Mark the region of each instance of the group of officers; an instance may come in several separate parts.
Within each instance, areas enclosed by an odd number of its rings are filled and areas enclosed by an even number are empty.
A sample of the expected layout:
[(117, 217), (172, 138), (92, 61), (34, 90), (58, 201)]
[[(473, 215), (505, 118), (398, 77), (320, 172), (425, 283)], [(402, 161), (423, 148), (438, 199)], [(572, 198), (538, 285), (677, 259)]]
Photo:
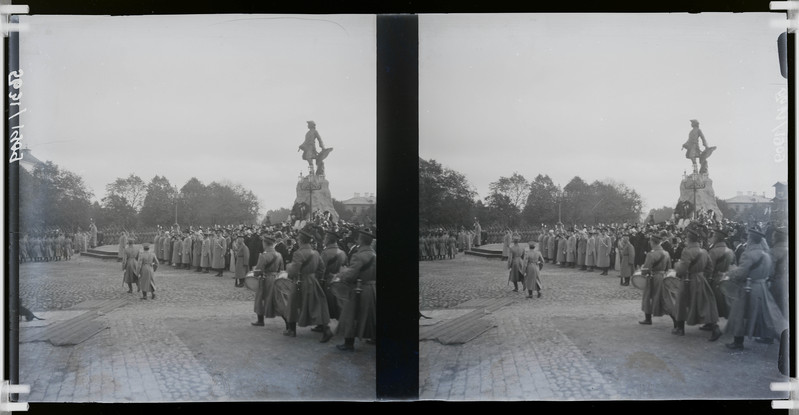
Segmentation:
[(420, 233), (419, 242), (419, 260), (431, 260), (452, 259), (456, 257), (458, 252), (471, 249), (474, 235), (471, 231), (462, 230), (457, 233), (440, 228)]
[(730, 349), (743, 350), (744, 337), (751, 337), (762, 343), (772, 343), (776, 339), (785, 340), (788, 323), (788, 237), (786, 227), (777, 227), (772, 234), (771, 245), (766, 239), (766, 233), (758, 227), (750, 227), (738, 258), (727, 242), (732, 230), (721, 226), (711, 228), (693, 221), (684, 230), (686, 244), (674, 266), (668, 253), (662, 246), (666, 233), (653, 234), (648, 238), (651, 248), (639, 273), (646, 278), (641, 306), (646, 318), (640, 324), (652, 325), (652, 317), (668, 315), (672, 318), (674, 326), (671, 333), (681, 336), (685, 335), (685, 325), (702, 325), (700, 329), (712, 332), (709, 341), (714, 341), (723, 336), (718, 324), (720, 318), (728, 319), (724, 332), (733, 335), (733, 342), (726, 344)]
[[(150, 251), (150, 243), (143, 244), (143, 253), (133, 246), (134, 240), (124, 233), (120, 237), (120, 246), (125, 245), (119, 254), (124, 273), (123, 282), (128, 284), (128, 292), (132, 294), (135, 283), (145, 300), (148, 292), (155, 298), (154, 273), (160, 263), (172, 264), (175, 268), (210, 273), (209, 268), (217, 271), (216, 276), (222, 276), (224, 270), (231, 269), (237, 287), (245, 286), (245, 279), (252, 279), (255, 290), (254, 311), (257, 317), (252, 326), (265, 326), (264, 319), (280, 317), (285, 321), (284, 336), (296, 337), (296, 328), (312, 326), (311, 330), (322, 334), (320, 342), (327, 342), (337, 334), (344, 336), (344, 343), (336, 346), (339, 350), (354, 351), (355, 337), (373, 345), (376, 339), (376, 253), (374, 248), (376, 237), (371, 227), (343, 230), (337, 227), (309, 224), (296, 232), (297, 244), (284, 244), (285, 235), (271, 227), (240, 227), (236, 229), (215, 228), (204, 231), (158, 231)], [(355, 243), (348, 252), (340, 248), (341, 242), (351, 238)], [(338, 319), (335, 335), (329, 326), (330, 319)]]

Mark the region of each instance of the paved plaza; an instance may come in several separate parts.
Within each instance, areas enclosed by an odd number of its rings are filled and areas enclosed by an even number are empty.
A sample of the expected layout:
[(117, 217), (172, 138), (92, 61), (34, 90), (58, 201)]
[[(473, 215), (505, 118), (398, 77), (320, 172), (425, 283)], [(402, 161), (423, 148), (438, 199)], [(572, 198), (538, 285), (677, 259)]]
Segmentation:
[[(770, 400), (788, 398), (784, 393), (769, 391), (770, 383), (788, 381), (777, 369), (779, 344), (765, 345), (747, 338), (744, 351), (731, 351), (723, 345), (733, 340), (727, 333), (716, 342), (708, 342), (709, 332), (698, 330), (698, 326), (687, 326), (684, 338), (670, 334), (672, 323), (669, 317), (654, 318), (651, 326), (639, 325), (642, 292), (632, 286), (619, 286), (618, 272), (610, 271), (608, 276), (546, 264), (542, 272), (542, 298), (525, 299), (526, 293), (512, 291), (505, 261), (458, 255), (454, 260), (420, 261), (419, 298), (421, 313), (433, 319), (420, 319), (420, 326), (444, 323), (473, 310), (456, 306), (473, 299), (509, 297), (511, 304), (486, 315), (495, 326), (472, 340), (460, 345), (443, 345), (433, 339), (419, 343), (420, 399), (425, 400), (705, 400)], [(719, 322), (723, 330), (726, 319)]]
[[(156, 274), (156, 299), (140, 300), (140, 293), (128, 294), (122, 283), (121, 264), (115, 261), (76, 256), (71, 261), (20, 264), (20, 303), (45, 320), (20, 321), (20, 337), (73, 317), (82, 312), (73, 308), (94, 300), (126, 299), (123, 305), (99, 316), (108, 327), (75, 346), (55, 346), (46, 341), (20, 343), (20, 383), (31, 385), (31, 394), (21, 399), (31, 402), (153, 402), (216, 401), (375, 400), (375, 347), (356, 340), (354, 353), (338, 351), (334, 345), (344, 342), (339, 334), (326, 344), (319, 343), (320, 335), (307, 328), (298, 328), (296, 339), (283, 336), (283, 319), (267, 319), (265, 328), (252, 326), (254, 293), (246, 288), (236, 288), (228, 272), (222, 278), (161, 265)], [(330, 325), (335, 330), (335, 319)]]

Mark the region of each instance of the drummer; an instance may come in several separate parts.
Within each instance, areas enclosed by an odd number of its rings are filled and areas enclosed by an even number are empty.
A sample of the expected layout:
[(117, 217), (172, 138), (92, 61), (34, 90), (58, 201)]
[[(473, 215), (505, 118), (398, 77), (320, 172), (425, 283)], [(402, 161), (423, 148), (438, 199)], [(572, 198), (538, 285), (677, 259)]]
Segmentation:
[[(734, 252), (727, 246), (726, 241), (729, 235), (727, 230), (720, 226), (714, 229), (711, 236), (711, 247), (708, 252), (713, 266), (713, 271), (709, 276), (708, 281), (713, 289), (714, 294), (716, 301), (719, 317), (729, 318), (729, 307), (726, 300), (719, 287), (721, 280), (723, 274), (729, 270), (730, 265), (734, 263), (735, 259)], [(700, 330), (711, 331), (712, 327), (709, 323), (700, 327)]]
[(772, 259), (769, 253), (761, 243), (765, 235), (760, 229), (752, 228), (748, 232), (747, 247), (741, 258), (739, 266), (728, 273), (731, 280), (748, 289), (738, 289), (738, 297), (731, 306), (728, 323), (725, 328), (725, 332), (732, 334), (734, 338), (732, 343), (726, 345), (729, 349), (738, 350), (744, 349), (744, 336), (757, 337), (764, 343), (774, 338), (780, 338), (782, 332), (788, 328), (788, 320), (782, 314), (767, 286), (767, 281), (772, 268)]
[(666, 252), (660, 244), (668, 237), (667, 232), (663, 231), (659, 234), (654, 234), (650, 236), (649, 242), (651, 249), (647, 254), (643, 265), (641, 269), (641, 274), (647, 277), (643, 290), (642, 305), (642, 309), (646, 318), (638, 323), (644, 325), (652, 325), (652, 315), (658, 317), (668, 314), (672, 317), (675, 329), (677, 326), (673, 316), (674, 305), (668, 292), (662, 283), (666, 271), (671, 268), (671, 259), (667, 251)]
[[(264, 318), (273, 318), (281, 315), (276, 299), (276, 294), (274, 290), (274, 281), (277, 274), (285, 269), (284, 262), (281, 254), (275, 250), (275, 237), (264, 231), (261, 235), (263, 242), (263, 252), (259, 254), (258, 261), (254, 269), (254, 275), (259, 278), (259, 282), (255, 297), (254, 310), (257, 316), (257, 322), (250, 323), (255, 326), (264, 326)], [(286, 330), (289, 331), (289, 323), (286, 321)]]
[[(374, 343), (376, 336), (376, 254), (371, 245), (376, 236), (370, 228), (363, 228), (358, 230), (358, 250), (352, 257), (350, 261), (350, 267), (335, 275), (333, 281), (342, 281), (354, 287), (350, 294), (349, 299), (342, 310), (336, 332), (343, 334), (345, 343), (335, 346), (341, 351), (354, 351), (354, 338), (366, 339), (367, 343)], [(361, 290), (360, 295), (357, 291), (359, 286)]]
[(683, 250), (680, 260), (675, 266), (676, 275), (683, 280), (678, 293), (675, 314), (677, 326), (672, 330), (672, 334), (684, 336), (684, 324), (695, 325), (700, 323), (711, 324), (712, 332), (709, 342), (717, 340), (722, 334), (718, 326), (718, 310), (712, 288), (704, 276), (712, 274), (713, 266), (709, 255), (700, 245), (704, 237), (704, 230), (701, 225), (691, 223), (686, 229), (686, 238), (688, 242)]

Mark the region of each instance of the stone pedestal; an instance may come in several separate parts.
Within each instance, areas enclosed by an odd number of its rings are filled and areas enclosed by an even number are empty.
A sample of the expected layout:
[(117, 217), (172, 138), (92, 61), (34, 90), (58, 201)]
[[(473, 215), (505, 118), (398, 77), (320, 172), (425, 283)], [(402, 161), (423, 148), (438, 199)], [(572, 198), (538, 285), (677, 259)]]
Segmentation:
[(333, 205), (331, 194), (329, 188), (329, 183), (324, 176), (308, 175), (302, 177), (298, 182), (296, 188), (296, 198), (293, 205), (304, 203), (309, 206), (311, 215), (316, 210), (321, 212), (328, 211), (330, 212), (335, 222), (339, 221), (339, 216)]
[[(717, 204), (712, 181), (707, 174), (698, 173), (694, 173), (684, 177), (681, 182), (680, 187), (680, 194), (677, 206), (687, 200), (691, 205), (696, 205), (696, 210), (697, 214), (711, 210), (715, 212), (717, 220), (721, 220), (723, 216)], [(694, 188), (696, 188), (696, 192), (694, 194)]]

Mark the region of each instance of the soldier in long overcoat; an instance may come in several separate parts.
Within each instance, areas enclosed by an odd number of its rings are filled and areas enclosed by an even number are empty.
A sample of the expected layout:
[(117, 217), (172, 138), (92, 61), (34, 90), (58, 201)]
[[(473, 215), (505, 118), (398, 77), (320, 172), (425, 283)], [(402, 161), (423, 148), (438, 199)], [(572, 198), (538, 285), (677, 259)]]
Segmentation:
[(139, 252), (133, 245), (133, 239), (127, 239), (127, 248), (123, 251), (122, 269), (124, 272), (123, 279), (123, 283), (128, 285), (129, 288), (128, 293), (132, 293), (132, 284), (137, 284), (137, 292), (140, 291), (139, 279), (138, 278), (138, 270), (139, 266), (138, 262)]
[[(335, 293), (330, 290), (330, 283), (333, 279), (332, 275), (340, 272), (341, 268), (347, 264), (348, 259), (346, 253), (338, 247), (338, 242), (339, 236), (334, 230), (326, 229), (324, 240), (325, 247), (321, 254), (322, 259), (325, 265), (325, 275), (320, 282), (324, 289), (328, 305), (329, 312), (331, 319), (339, 319), (340, 313), (346, 299), (340, 299), (335, 296)], [(321, 331), (323, 327), (316, 327), (317, 331)]]
[(555, 264), (557, 259), (556, 234), (555, 236), (554, 230), (550, 230), (547, 241), (547, 248), (546, 252), (547, 256), (545, 258), (549, 260), (551, 263)]
[(171, 257), (173, 267), (180, 268), (182, 264), (181, 258), (182, 252), (182, 235), (178, 233), (173, 237), (172, 248), (172, 259)]
[(589, 233), (589, 237), (586, 244), (586, 249), (585, 264), (588, 268), (589, 273), (593, 271), (596, 265), (596, 257), (597, 253), (596, 240), (596, 233), (593, 229)]
[(514, 287), (513, 291), (518, 293), (518, 282), (523, 281), (524, 267), (525, 264), (523, 262), (525, 251), (523, 247), (519, 245), (520, 237), (518, 234), (513, 234), (512, 238), (513, 242), (513, 245), (509, 247), (508, 259), (507, 260), (507, 266), (509, 270), (509, 281), (513, 283)]
[(187, 230), (184, 235), (182, 243), (181, 262), (181, 268), (187, 269), (191, 269), (192, 257), (193, 250), (192, 243), (192, 238), (190, 233)]
[(725, 328), (725, 332), (734, 335), (734, 341), (726, 346), (732, 349), (743, 349), (744, 336), (755, 337), (767, 342), (775, 338), (779, 339), (783, 331), (788, 328), (788, 319), (783, 314), (767, 286), (767, 282), (772, 270), (772, 257), (762, 244), (765, 234), (759, 230), (753, 228), (748, 231), (747, 246), (740, 259), (739, 266), (728, 273), (728, 277), (740, 286), (737, 297), (731, 306), (728, 322)]
[(596, 266), (602, 270), (601, 275), (608, 275), (608, 270), (610, 266), (610, 258), (612, 247), (612, 240), (606, 233), (606, 228), (601, 228), (599, 237), (597, 238), (596, 249), (597, 255), (596, 262)]
[(534, 289), (537, 293), (537, 297), (540, 298), (542, 287), (540, 275), (540, 266), (542, 266), (544, 262), (543, 256), (537, 248), (536, 242), (531, 241), (529, 244), (530, 249), (526, 253), (526, 257), (524, 261), (523, 286), (528, 293), (527, 298), (532, 298), (532, 292)]
[(290, 295), (288, 305), (289, 309), (286, 318), (290, 328), (284, 334), (292, 337), (296, 337), (296, 326), (305, 327), (310, 325), (317, 326), (323, 326), (323, 336), (320, 342), (327, 342), (334, 336), (328, 325), (330, 319), (326, 296), (319, 282), (325, 276), (325, 265), (319, 253), (313, 249), (312, 243), (319, 237), (312, 228), (306, 227), (298, 232), (299, 248), (293, 253), (291, 262), (287, 267), (288, 277), (296, 282), (295, 288)]
[(789, 264), (788, 238), (787, 229), (784, 227), (778, 227), (772, 235), (773, 241), (770, 252), (772, 259), (773, 266), (769, 280), (769, 289), (781, 311), (784, 316), (789, 316), (788, 264)]
[(244, 286), (244, 279), (249, 270), (250, 251), (248, 247), (244, 242), (244, 235), (239, 234), (234, 245), (235, 257), (235, 270), (234, 277), (236, 280), (235, 286), (240, 287)]
[(662, 283), (666, 272), (671, 268), (671, 259), (668, 253), (662, 248), (661, 244), (666, 236), (662, 234), (655, 234), (650, 237), (650, 243), (651, 249), (646, 258), (641, 270), (643, 275), (648, 277), (643, 291), (642, 302), (642, 309), (646, 318), (638, 323), (648, 325), (652, 325), (651, 316), (659, 317), (665, 315), (670, 315), (676, 328), (676, 321), (673, 316), (674, 306), (669, 293)]
[(629, 234), (623, 234), (618, 251), (620, 256), (619, 262), (620, 268), (620, 285), (626, 286), (629, 285), (629, 281), (635, 269), (634, 261), (635, 259), (635, 249), (629, 239)]
[(564, 234), (562, 233), (558, 235), (556, 243), (557, 250), (556, 259), (558, 263), (559, 263), (561, 267), (566, 267), (566, 262), (567, 240)]
[(577, 266), (579, 266), (581, 270), (586, 270), (586, 260), (587, 244), (588, 240), (585, 231), (581, 231), (578, 235), (577, 244)]
[(274, 246), (275, 242), (275, 237), (264, 231), (261, 235), (263, 242), (263, 252), (259, 254), (258, 262), (254, 268), (254, 275), (259, 278), (259, 284), (255, 295), (254, 310), (257, 316), (257, 322), (250, 323), (255, 326), (264, 326), (264, 318), (274, 318), (278, 316), (282, 316), (286, 322), (286, 332), (290, 329), (288, 322), (285, 318), (287, 305), (281, 298), (276, 290), (274, 285), (275, 279), (279, 272), (285, 269), (283, 259), (281, 254), (275, 250)]
[[(360, 228), (358, 237), (359, 247), (357, 252), (351, 257), (349, 267), (345, 268), (338, 274), (333, 274), (333, 281), (343, 281), (351, 287), (347, 302), (343, 305), (336, 332), (344, 337), (344, 344), (335, 346), (340, 350), (347, 351), (354, 351), (354, 341), (356, 337), (374, 342), (377, 336), (376, 329), (376, 253), (372, 246), (375, 235), (370, 228)], [(356, 292), (357, 287), (361, 290), (360, 294)]]
[(702, 324), (711, 324), (713, 328), (710, 341), (716, 341), (722, 334), (718, 326), (718, 310), (712, 288), (708, 282), (706, 276), (712, 274), (713, 268), (709, 254), (701, 246), (701, 242), (704, 237), (704, 232), (697, 226), (691, 224), (686, 229), (686, 237), (688, 242), (682, 252), (680, 260), (676, 263), (674, 268), (678, 277), (682, 280), (677, 298), (675, 316), (678, 325), (671, 333), (683, 336), (685, 324), (691, 325)]
[(154, 273), (157, 269), (159, 262), (154, 253), (149, 250), (151, 246), (147, 243), (143, 243), (143, 252), (139, 253), (138, 266), (139, 283), (142, 294), (142, 300), (147, 299), (147, 293), (151, 292), (151, 298), (155, 300), (155, 293), (156, 287), (154, 279)]
[(127, 246), (127, 232), (123, 231), (120, 235), (118, 243), (118, 262), (121, 262), (124, 255), (124, 252)]
[[(708, 252), (713, 270), (708, 276), (708, 281), (712, 287), (718, 310), (719, 317), (729, 318), (729, 306), (720, 288), (720, 284), (723, 274), (727, 272), (735, 260), (734, 252), (727, 246), (726, 239), (728, 235), (725, 229), (718, 228), (713, 230), (711, 246)], [(704, 330), (712, 330), (712, 326), (706, 325), (700, 328)]]
[(202, 270), (201, 266), (202, 258), (202, 252), (203, 238), (201, 232), (197, 231), (192, 238), (192, 262), (191, 267), (195, 268), (195, 272), (201, 272)]
[(215, 276), (222, 278), (225, 267), (225, 260), (226, 242), (225, 238), (218, 234), (215, 238), (212, 238), (212, 263), (211, 268), (218, 271)]
[(574, 268), (577, 258), (577, 239), (574, 232), (570, 232), (567, 240), (566, 249), (566, 261), (569, 267)]
[(200, 265), (203, 270), (203, 273), (210, 273), (209, 269), (211, 266), (211, 253), (212, 245), (210, 235), (208, 231), (205, 231), (203, 235), (204, 236), (201, 247), (201, 260)]

